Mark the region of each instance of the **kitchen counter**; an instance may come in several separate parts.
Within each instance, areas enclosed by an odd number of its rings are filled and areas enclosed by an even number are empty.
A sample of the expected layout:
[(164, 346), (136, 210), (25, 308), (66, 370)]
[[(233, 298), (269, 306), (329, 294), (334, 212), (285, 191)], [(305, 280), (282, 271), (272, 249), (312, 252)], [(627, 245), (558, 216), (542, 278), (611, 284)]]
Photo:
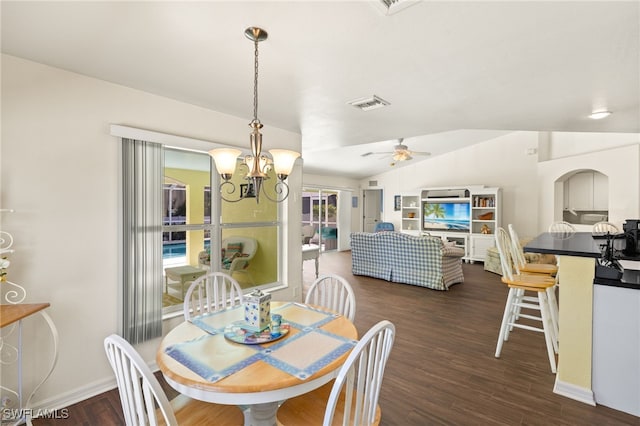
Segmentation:
[(557, 255), (559, 270), (559, 339), (560, 345), (557, 374), (553, 392), (592, 405), (599, 404), (640, 416), (640, 365), (636, 362), (640, 357), (640, 294), (638, 285), (622, 283), (619, 279), (596, 278), (596, 263), (604, 251), (600, 246), (606, 244), (606, 239), (594, 238), (589, 232), (578, 232), (571, 235), (548, 233), (543, 233), (523, 247), (524, 251)]
[(547, 232), (540, 235), (531, 241), (523, 248), (525, 252), (531, 252), (560, 255), (595, 258), (601, 258), (602, 252), (599, 245), (606, 243), (606, 239), (594, 239), (590, 232), (577, 232), (571, 235)]

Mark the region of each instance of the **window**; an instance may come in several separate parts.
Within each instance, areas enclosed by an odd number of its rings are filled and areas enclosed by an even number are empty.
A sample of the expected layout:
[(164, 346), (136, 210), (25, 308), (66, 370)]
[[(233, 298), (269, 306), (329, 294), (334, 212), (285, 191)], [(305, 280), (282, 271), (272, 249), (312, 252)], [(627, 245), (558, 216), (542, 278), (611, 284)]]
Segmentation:
[[(183, 151), (175, 149), (165, 149), (164, 184), (164, 196), (165, 216), (163, 222), (163, 268), (189, 265), (206, 270), (219, 270), (227, 273), (237, 280), (243, 289), (262, 288), (278, 281), (278, 238), (279, 228), (277, 204), (263, 197), (258, 204), (253, 196), (236, 202), (223, 200), (218, 197), (211, 198), (212, 163), (208, 154)], [(183, 283), (166, 277), (165, 273), (166, 284), (163, 299), (163, 308), (165, 313), (183, 309)], [(231, 182), (238, 188), (248, 182), (243, 178), (247, 168), (239, 163)], [(211, 217), (221, 217), (220, 223), (211, 223)], [(215, 216), (216, 205), (220, 206), (220, 216)], [(210, 235), (219, 235), (213, 242)]]
[[(268, 288), (279, 284), (281, 240), (280, 205), (261, 197), (259, 205), (252, 197), (236, 202), (222, 201), (217, 186), (218, 177), (213, 171), (213, 162), (207, 153), (166, 147), (161, 144), (122, 138), (122, 267), (121, 328), (123, 336), (132, 343), (137, 343), (159, 336), (162, 332), (162, 315), (182, 310), (182, 283), (166, 277), (165, 268), (188, 265), (203, 270), (221, 270), (229, 273), (248, 291), (253, 288)], [(247, 171), (239, 164), (233, 179), (236, 186), (247, 182), (243, 178)], [(276, 180), (274, 175), (265, 185)]]
[[(210, 249), (211, 239), (213, 228), (211, 222), (212, 212), (211, 191), (212, 165), (208, 154), (169, 148), (164, 148), (163, 187), (163, 263), (163, 269), (188, 265), (198, 269), (207, 266), (200, 262), (202, 252)], [(184, 292), (190, 283), (167, 276), (165, 271), (165, 283), (162, 302), (164, 312), (168, 313), (177, 310), (181, 310), (183, 305)]]

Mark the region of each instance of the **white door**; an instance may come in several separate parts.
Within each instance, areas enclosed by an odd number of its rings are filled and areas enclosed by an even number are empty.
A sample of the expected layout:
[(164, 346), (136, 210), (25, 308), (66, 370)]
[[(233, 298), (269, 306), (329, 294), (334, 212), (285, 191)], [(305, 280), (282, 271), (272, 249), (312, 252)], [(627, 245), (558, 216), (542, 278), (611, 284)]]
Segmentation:
[(381, 189), (368, 189), (363, 191), (363, 232), (373, 232), (376, 224), (381, 219), (382, 191)]

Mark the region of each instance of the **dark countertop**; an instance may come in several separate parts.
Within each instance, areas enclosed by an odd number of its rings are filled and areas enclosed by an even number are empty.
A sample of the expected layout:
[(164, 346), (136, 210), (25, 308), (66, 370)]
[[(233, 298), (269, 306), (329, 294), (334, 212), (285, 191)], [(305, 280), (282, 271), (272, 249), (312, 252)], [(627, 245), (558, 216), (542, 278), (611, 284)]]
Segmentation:
[(540, 235), (525, 245), (522, 249), (527, 252), (541, 253), (582, 257), (601, 258), (602, 254), (599, 245), (605, 242), (594, 238), (590, 232), (577, 232), (570, 235), (558, 233), (549, 233), (547, 232)]
[[(524, 252), (529, 252), (592, 258), (601, 259), (604, 250), (599, 247), (606, 243), (606, 239), (598, 238), (594, 238), (590, 232), (577, 232), (569, 236), (565, 234), (549, 233), (547, 232), (540, 235), (531, 241), (523, 247)], [(596, 276), (594, 280), (594, 284), (635, 289), (640, 290), (640, 284), (633, 282), (622, 282), (620, 278), (612, 278), (609, 274), (613, 271), (608, 267), (603, 267), (598, 265), (596, 271)], [(621, 272), (617, 272), (618, 276), (622, 275)]]

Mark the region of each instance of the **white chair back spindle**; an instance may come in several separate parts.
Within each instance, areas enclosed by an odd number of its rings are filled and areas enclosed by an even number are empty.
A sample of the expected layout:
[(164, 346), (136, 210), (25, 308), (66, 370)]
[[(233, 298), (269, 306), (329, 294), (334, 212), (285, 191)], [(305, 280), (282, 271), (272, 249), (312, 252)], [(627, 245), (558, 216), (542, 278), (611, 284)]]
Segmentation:
[(324, 307), (345, 316), (351, 321), (355, 319), (356, 305), (355, 294), (352, 288), (345, 278), (332, 274), (329, 274), (321, 276), (314, 281), (309, 289), (305, 299), (305, 303)]
[(201, 315), (226, 309), (243, 303), (243, 294), (242, 289), (238, 282), (228, 274), (221, 272), (210, 272), (194, 281), (186, 292), (184, 302), (184, 316), (186, 321), (190, 321), (192, 317)]

